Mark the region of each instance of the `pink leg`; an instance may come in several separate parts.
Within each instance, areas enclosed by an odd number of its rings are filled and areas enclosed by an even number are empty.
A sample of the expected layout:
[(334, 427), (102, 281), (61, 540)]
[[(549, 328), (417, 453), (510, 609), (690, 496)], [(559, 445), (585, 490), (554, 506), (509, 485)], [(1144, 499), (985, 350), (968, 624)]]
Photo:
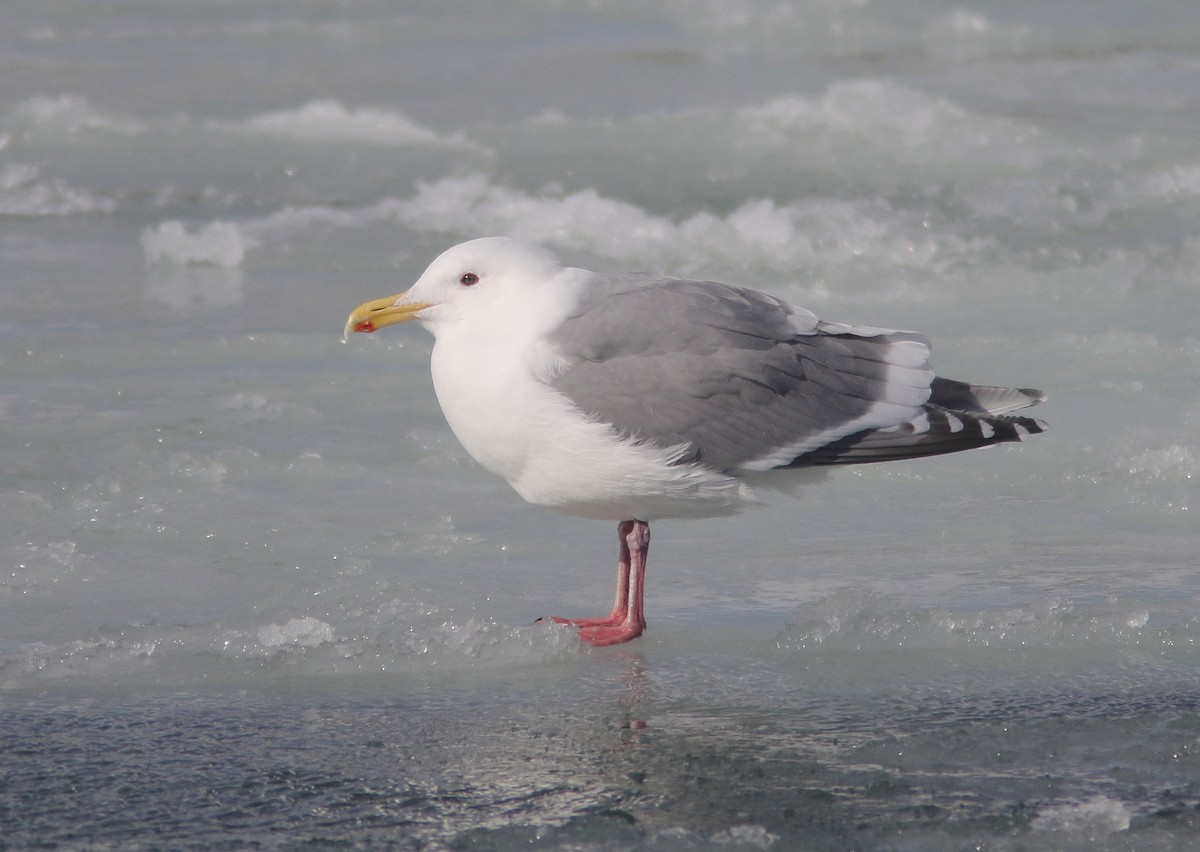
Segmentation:
[(633, 520), (620, 523), (618, 530), (620, 549), (618, 576), (614, 606), (610, 614), (604, 617), (571, 619), (558, 617), (553, 618), (556, 622), (570, 624), (579, 627), (587, 627), (614, 626), (625, 621), (629, 607), (629, 592), (631, 569), (631, 559), (628, 536), (634, 525)]
[(641, 521), (624, 521), (619, 525), (620, 551), (617, 587), (613, 610), (608, 616), (600, 618), (566, 619), (555, 616), (554, 621), (580, 627), (580, 639), (594, 646), (614, 645), (629, 641), (641, 635), (645, 628), (643, 597), (644, 593), (646, 562), (650, 537), (648, 523)]

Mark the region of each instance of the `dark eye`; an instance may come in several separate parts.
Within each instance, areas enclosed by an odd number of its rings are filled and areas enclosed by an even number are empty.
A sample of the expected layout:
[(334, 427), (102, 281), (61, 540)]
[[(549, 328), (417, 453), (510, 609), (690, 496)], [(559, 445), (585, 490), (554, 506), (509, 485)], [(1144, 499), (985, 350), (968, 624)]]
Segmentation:
[(471, 286), (478, 283), (479, 279), (478, 275), (472, 272), (466, 272), (460, 279), (460, 283), (464, 286)]

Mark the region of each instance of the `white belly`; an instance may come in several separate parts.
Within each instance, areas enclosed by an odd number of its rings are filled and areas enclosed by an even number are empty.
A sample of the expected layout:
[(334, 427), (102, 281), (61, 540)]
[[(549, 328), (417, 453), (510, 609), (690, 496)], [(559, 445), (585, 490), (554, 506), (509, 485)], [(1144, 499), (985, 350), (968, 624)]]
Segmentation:
[(468, 452), (486, 469), (504, 478), (527, 502), (583, 517), (611, 520), (700, 517), (734, 513), (753, 500), (748, 488), (738, 480), (703, 467), (671, 463), (684, 449), (665, 449), (620, 439), (610, 426), (587, 419), (568, 399), (537, 378), (523, 354), (512, 350), (486, 351), (475, 345), (467, 358), (462, 347), (443, 346), (440, 339), (433, 352), (432, 371), (435, 389), (448, 424)]

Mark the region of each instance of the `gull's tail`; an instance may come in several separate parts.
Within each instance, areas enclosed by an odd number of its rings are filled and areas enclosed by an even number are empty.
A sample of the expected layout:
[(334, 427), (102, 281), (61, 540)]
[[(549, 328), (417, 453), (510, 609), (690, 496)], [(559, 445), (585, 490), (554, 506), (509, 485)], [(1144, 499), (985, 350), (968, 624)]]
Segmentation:
[(1036, 405), (1047, 398), (1040, 390), (975, 385), (938, 377), (932, 381), (930, 398), (918, 416), (907, 422), (893, 427), (866, 430), (853, 434), (804, 456), (804, 465), (823, 465), (866, 463), (913, 458), (956, 452), (1011, 441), (1020, 441), (1024, 436), (1045, 432), (1048, 427), (1044, 421), (1024, 416), (1010, 416), (1009, 412)]

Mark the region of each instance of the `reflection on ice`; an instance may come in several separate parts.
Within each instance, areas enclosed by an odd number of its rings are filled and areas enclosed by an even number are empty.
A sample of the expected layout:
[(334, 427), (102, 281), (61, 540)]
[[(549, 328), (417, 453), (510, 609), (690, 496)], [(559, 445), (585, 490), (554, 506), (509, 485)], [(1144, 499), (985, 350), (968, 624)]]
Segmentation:
[(182, 312), (196, 308), (218, 308), (235, 306), (244, 300), (244, 276), (240, 269), (217, 266), (192, 266), (157, 264), (147, 269), (143, 286), (143, 293), (146, 301), (163, 305), (174, 311)]

